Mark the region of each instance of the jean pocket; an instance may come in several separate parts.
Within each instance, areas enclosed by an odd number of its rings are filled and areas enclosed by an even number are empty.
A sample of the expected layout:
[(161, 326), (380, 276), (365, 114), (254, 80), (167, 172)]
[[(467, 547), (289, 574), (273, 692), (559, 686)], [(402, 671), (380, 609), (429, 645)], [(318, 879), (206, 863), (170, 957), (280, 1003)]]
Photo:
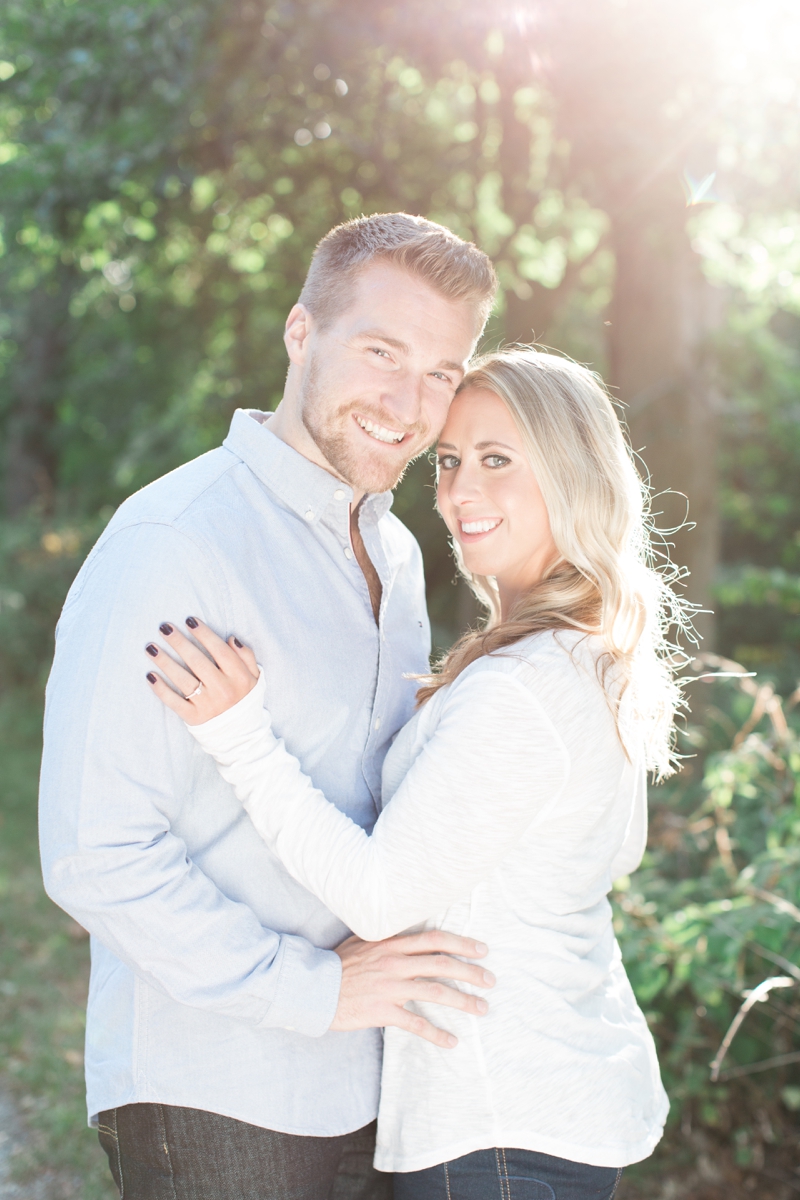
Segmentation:
[(556, 1200), (556, 1195), (552, 1187), (546, 1182), (528, 1177), (512, 1176), (507, 1176), (501, 1179), (501, 1195), (504, 1200)]

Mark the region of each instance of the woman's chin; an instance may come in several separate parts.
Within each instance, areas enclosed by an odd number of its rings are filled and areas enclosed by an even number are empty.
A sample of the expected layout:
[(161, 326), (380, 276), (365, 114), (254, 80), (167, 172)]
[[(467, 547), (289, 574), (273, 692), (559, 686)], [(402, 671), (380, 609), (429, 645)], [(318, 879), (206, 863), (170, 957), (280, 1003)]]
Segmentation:
[(497, 572), (497, 564), (493, 562), (490, 556), (479, 554), (465, 552), (462, 544), (462, 558), (466, 569), (473, 575), (485, 577), (495, 576)]

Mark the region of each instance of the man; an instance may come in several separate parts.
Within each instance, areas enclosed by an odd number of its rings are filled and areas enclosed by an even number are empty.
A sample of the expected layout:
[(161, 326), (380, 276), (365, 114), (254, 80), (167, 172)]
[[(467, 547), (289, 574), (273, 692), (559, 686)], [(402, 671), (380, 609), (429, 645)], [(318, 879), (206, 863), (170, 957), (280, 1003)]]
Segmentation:
[(274, 724), (315, 782), (356, 821), (370, 829), (378, 813), (381, 764), (393, 735), (412, 713), (415, 684), (403, 676), (426, 670), (429, 641), (420, 553), (410, 533), (389, 513), (390, 493), (409, 462), (435, 440), (489, 311), (496, 281), (487, 257), (440, 226), (399, 213), (362, 218), (334, 229), (318, 246), (300, 300), (287, 317), (285, 341), (290, 361), (284, 397), (274, 415), (238, 411), (224, 445), (152, 484), (123, 504), (85, 563), (64, 605), (48, 690), (41, 800), (42, 855), (47, 893), (92, 933), (92, 975), (87, 1023), (86, 1065), (89, 1110), (125, 1200), (365, 1197), (387, 1196), (388, 1183), (370, 1165), (379, 1084), (381, 1027), (396, 1023), (444, 1046), (447, 1036), (404, 1006), (418, 998), (477, 1013), (484, 1003), (456, 985), (491, 986), (475, 942), (435, 932), (363, 944), (288, 875), (260, 839), (230, 790), (175, 717), (160, 705), (141, 676), (168, 652), (150, 640), (160, 624), (200, 616), (223, 636), (235, 633), (252, 646), (265, 669)]

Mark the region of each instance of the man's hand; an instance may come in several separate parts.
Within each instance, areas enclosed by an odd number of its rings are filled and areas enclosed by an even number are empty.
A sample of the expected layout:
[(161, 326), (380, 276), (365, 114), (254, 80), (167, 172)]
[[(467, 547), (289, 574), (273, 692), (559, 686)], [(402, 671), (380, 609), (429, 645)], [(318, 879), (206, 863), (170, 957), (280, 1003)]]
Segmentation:
[(338, 1006), (331, 1030), (351, 1030), (374, 1027), (398, 1026), (444, 1048), (457, 1046), (457, 1038), (403, 1007), (409, 1001), (427, 1001), (481, 1016), (489, 1009), (486, 1001), (440, 981), (446, 979), (461, 981), (479, 988), (494, 987), (495, 977), (482, 967), (451, 957), (482, 958), (489, 950), (483, 943), (438, 930), (401, 935), (378, 942), (365, 942), (353, 935), (335, 949), (342, 961), (342, 980)]

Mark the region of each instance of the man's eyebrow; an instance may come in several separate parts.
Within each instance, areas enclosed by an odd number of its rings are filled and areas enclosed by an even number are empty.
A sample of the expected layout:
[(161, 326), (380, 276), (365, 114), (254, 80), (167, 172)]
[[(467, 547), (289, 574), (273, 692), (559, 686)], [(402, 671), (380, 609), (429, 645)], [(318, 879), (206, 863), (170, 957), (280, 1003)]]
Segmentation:
[(403, 353), (410, 353), (411, 349), (407, 344), (386, 334), (380, 330), (366, 330), (368, 331), (359, 332), (354, 336), (360, 340), (374, 340), (381, 341)]

